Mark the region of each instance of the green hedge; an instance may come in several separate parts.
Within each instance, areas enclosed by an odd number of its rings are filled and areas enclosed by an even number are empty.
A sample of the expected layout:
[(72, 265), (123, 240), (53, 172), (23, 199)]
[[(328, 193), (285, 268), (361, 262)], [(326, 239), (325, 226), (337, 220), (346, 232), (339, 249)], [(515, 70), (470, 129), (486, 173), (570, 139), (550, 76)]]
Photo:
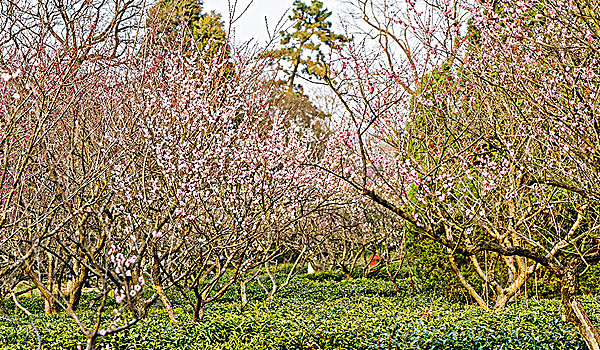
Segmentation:
[[(224, 301), (209, 306), (205, 320), (198, 324), (191, 324), (188, 310), (177, 308), (180, 325), (172, 326), (162, 309), (156, 307), (147, 319), (127, 331), (102, 339), (98, 348), (102, 350), (106, 344), (113, 349), (341, 349), (586, 349), (575, 328), (560, 321), (560, 302), (555, 300), (538, 302), (530, 301), (528, 305), (513, 306), (503, 311), (486, 313), (477, 307), (448, 303), (437, 298), (413, 297), (399, 293), (393, 284), (385, 281), (365, 280), (319, 282), (299, 278), (268, 307), (261, 300), (254, 300), (243, 313), (237, 312), (238, 302)], [(41, 315), (34, 318), (22, 318), (16, 323), (0, 319), (0, 349), (30, 349), (36, 346), (32, 323), (40, 330), (45, 349), (72, 349), (83, 340), (73, 323), (65, 314), (50, 316)], [(583, 302), (597, 323), (600, 315), (600, 299), (586, 297)]]

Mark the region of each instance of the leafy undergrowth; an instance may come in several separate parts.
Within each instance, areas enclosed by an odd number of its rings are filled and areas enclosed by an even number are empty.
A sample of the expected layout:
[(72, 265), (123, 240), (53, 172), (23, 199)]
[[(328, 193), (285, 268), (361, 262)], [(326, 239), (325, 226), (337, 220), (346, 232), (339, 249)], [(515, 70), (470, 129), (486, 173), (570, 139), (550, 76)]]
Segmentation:
[[(197, 324), (191, 322), (188, 307), (180, 303), (177, 308), (180, 325), (172, 326), (161, 308), (152, 309), (149, 317), (129, 330), (101, 339), (98, 348), (125, 349), (534, 349), (586, 349), (575, 328), (560, 320), (560, 302), (555, 300), (529, 301), (527, 305), (514, 305), (500, 312), (486, 312), (475, 306), (450, 304), (438, 298), (422, 296), (417, 297), (397, 292), (393, 284), (384, 281), (366, 280), (342, 281), (314, 281), (300, 277), (278, 296), (269, 308), (260, 297), (255, 297), (243, 312), (239, 311), (234, 292), (220, 302), (208, 306), (206, 319)], [(74, 349), (83, 339), (74, 323), (65, 314), (49, 316), (41, 315), (28, 318), (21, 317), (14, 321), (0, 319), (0, 349), (28, 349), (37, 347), (36, 329), (42, 340), (44, 349)], [(596, 323), (600, 317), (600, 299), (588, 297), (582, 301)], [(31, 307), (36, 308), (35, 302), (24, 300)], [(90, 315), (84, 311), (83, 318)]]

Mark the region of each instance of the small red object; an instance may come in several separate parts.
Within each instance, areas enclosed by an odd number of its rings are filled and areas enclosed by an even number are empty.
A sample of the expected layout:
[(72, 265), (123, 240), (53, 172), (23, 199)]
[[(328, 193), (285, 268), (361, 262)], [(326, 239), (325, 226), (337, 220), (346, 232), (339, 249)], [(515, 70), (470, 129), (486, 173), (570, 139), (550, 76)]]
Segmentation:
[(376, 252), (372, 257), (370, 263), (369, 262), (369, 267), (371, 267), (375, 266), (380, 262), (381, 258)]

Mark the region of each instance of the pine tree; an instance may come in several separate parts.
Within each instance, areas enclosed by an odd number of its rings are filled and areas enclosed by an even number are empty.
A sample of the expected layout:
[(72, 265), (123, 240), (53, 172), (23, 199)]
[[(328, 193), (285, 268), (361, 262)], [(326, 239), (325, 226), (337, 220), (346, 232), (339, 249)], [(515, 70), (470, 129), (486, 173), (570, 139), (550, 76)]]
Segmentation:
[(342, 35), (334, 33), (331, 29), (332, 23), (327, 20), (332, 14), (329, 10), (323, 7), (323, 3), (317, 0), (313, 0), (310, 6), (299, 0), (295, 0), (294, 5), (293, 14), (288, 18), (294, 23), (290, 30), (281, 32), (282, 37), (281, 44), (285, 47), (280, 50), (282, 60), (290, 63), (290, 67), (284, 70), (289, 76), (288, 87), (288, 91), (293, 91), (295, 79), (300, 72), (319, 79), (324, 76), (328, 66), (325, 55), (322, 49), (322, 44), (334, 48), (348, 41), (348, 38)]

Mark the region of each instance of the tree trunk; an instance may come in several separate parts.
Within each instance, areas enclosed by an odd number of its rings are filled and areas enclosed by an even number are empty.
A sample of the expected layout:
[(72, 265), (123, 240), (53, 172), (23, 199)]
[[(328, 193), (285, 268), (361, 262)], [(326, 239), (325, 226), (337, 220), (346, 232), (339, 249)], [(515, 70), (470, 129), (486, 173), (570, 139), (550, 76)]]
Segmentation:
[(152, 273), (153, 283), (156, 291), (168, 314), (170, 321), (174, 324), (178, 323), (171, 303), (163, 289), (160, 279), (159, 264), (159, 260), (158, 258), (156, 246), (154, 246), (154, 252)]
[(97, 336), (93, 336), (95, 337), (88, 337), (86, 341), (86, 350), (94, 350), (95, 348), (96, 343), (97, 339)]
[(41, 282), (37, 277), (35, 273), (31, 271), (28, 264), (26, 262), (24, 272), (29, 277), (45, 299), (45, 314), (54, 314), (59, 313), (58, 306), (52, 295), (48, 290)]
[(565, 313), (565, 320), (576, 325), (580, 333), (590, 350), (600, 350), (600, 336), (577, 297), (579, 290), (578, 270), (582, 263), (580, 259), (574, 259), (569, 262), (561, 279), (561, 295), (562, 303)]
[(345, 275), (348, 280), (352, 280), (353, 278), (351, 273), (345, 265), (341, 263), (340, 265), (342, 270), (342, 271)]
[(81, 298), (82, 292), (83, 287), (88, 276), (87, 269), (85, 266), (81, 266), (81, 271), (79, 275), (75, 276), (73, 271), (73, 278), (71, 282), (68, 286), (67, 294), (69, 295), (69, 304), (72, 310), (76, 310), (78, 307)]
[(452, 268), (456, 274), (462, 286), (466, 289), (470, 296), (474, 298), (478, 305), (482, 307), (485, 311), (489, 311), (489, 307), (483, 298), (479, 294), (470, 284), (465, 278), (456, 264), (455, 260), (451, 254), (452, 253), (449, 249), (449, 259)]
[(26, 315), (31, 316), (32, 314), (24, 307), (20, 304), (16, 295), (12, 289), (10, 289), (10, 292), (11, 294), (16, 307), (24, 312)]
[(509, 295), (503, 291), (497, 295), (494, 307), (495, 310), (501, 310), (505, 308), (512, 295)]
[(291, 75), (290, 78), (288, 89), (288, 92), (293, 92), (293, 89), (294, 85), (293, 85), (295, 77), (297, 74), (300, 62), (300, 57), (299, 57), (295, 64)]
[(498, 292), (494, 309), (499, 310), (503, 309), (512, 299), (516, 297), (518, 292), (520, 291), (521, 287), (525, 285), (528, 277), (528, 273), (524, 267), (520, 266), (519, 270), (518, 270), (514, 280), (510, 284), (507, 288), (501, 289)]
[(80, 283), (78, 283), (78, 285), (75, 289), (69, 296), (69, 304), (70, 306), (73, 310), (77, 310), (81, 297), (82, 293), (82, 287), (84, 282), (83, 281)]
[(240, 284), (240, 291), (241, 299), (240, 312), (242, 312), (247, 304), (248, 302), (247, 300), (246, 283), (245, 281), (241, 281)]
[(193, 322), (195, 323), (203, 319), (204, 315), (204, 302), (202, 296), (197, 286), (192, 289), (196, 298), (196, 302), (194, 306), (192, 323)]
[(192, 322), (196, 323), (200, 321), (204, 318), (204, 306), (202, 302), (200, 301), (198, 301), (194, 307), (193, 316)]
[(154, 285), (157, 293), (167, 312), (170, 320), (173, 324), (178, 324), (177, 320), (175, 316), (174, 310), (170, 301), (162, 288), (160, 284), (155, 281)]

